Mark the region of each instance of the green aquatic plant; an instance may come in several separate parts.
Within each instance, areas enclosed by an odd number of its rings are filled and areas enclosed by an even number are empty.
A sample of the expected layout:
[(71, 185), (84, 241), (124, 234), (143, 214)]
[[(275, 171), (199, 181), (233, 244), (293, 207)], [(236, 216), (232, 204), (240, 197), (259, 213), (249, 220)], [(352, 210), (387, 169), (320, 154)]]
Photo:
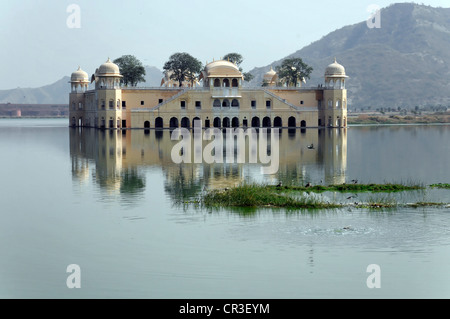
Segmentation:
[(428, 185), (432, 188), (450, 189), (450, 184), (446, 183), (438, 183), (434, 184)]
[[(307, 209), (327, 209), (348, 207), (378, 209), (391, 209), (401, 207), (421, 207), (444, 206), (448, 208), (449, 204), (422, 201), (415, 203), (404, 204), (397, 201), (396, 197), (391, 194), (379, 194), (379, 192), (388, 192), (388, 188), (393, 192), (404, 190), (411, 190), (422, 189), (422, 186), (415, 184), (411, 185), (393, 184), (359, 184), (319, 186), (289, 186), (258, 184), (249, 184), (245, 183), (235, 187), (205, 192), (196, 200), (192, 203), (206, 207), (255, 208), (264, 208)], [(357, 202), (345, 204), (329, 202), (312, 195), (310, 191), (320, 192), (333, 190), (343, 192), (356, 192), (356, 189), (373, 193), (363, 202)]]
[(202, 203), (206, 206), (212, 207), (214, 206), (237, 207), (274, 207), (297, 208), (307, 208), (311, 209), (330, 208), (335, 208), (340, 207), (343, 205), (320, 201), (316, 198), (309, 196), (292, 197), (286, 194), (280, 194), (274, 191), (272, 188), (259, 185), (249, 184), (245, 184), (233, 188), (229, 188), (221, 190), (217, 190), (206, 193), (202, 198)]
[(417, 184), (394, 184), (390, 183), (384, 184), (359, 184), (357, 183), (347, 184), (333, 184), (325, 186), (323, 185), (318, 185), (296, 186), (292, 185), (286, 186), (282, 186), (266, 185), (265, 187), (273, 189), (277, 191), (295, 191), (318, 192), (334, 191), (341, 192), (395, 192), (413, 190), (417, 190), (424, 189), (423, 185)]

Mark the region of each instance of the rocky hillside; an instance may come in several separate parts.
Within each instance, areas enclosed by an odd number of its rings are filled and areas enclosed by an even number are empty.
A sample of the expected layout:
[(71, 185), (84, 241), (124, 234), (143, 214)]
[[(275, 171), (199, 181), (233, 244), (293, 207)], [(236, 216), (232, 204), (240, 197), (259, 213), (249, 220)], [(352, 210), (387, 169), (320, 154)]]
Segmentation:
[[(323, 82), (323, 74), (326, 67), (336, 57), (338, 62), (345, 66), (349, 78), (348, 85), (349, 109), (389, 107), (413, 108), (417, 106), (436, 105), (445, 105), (450, 107), (450, 9), (432, 7), (408, 3), (392, 5), (381, 10), (381, 28), (368, 28), (366, 21), (334, 31), (317, 41), (286, 57), (300, 57), (315, 69), (306, 86), (313, 86)], [(275, 66), (280, 64), (284, 58), (265, 67), (253, 69), (251, 72), (255, 77), (251, 84), (256, 85), (260, 84), (264, 73), (270, 69), (270, 65)]]

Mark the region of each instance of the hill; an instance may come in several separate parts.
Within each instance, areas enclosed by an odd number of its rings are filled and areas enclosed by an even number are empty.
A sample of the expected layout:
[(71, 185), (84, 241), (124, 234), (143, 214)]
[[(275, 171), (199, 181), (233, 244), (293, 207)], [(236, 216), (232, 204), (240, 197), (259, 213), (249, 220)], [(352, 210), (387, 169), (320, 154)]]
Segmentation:
[[(70, 80), (70, 74), (51, 84), (37, 88), (19, 88), (7, 90), (0, 90), (0, 104), (33, 104), (31, 105), (40, 104), (68, 104), (70, 89), (71, 91)], [(139, 86), (160, 86), (161, 81), (163, 74), (160, 70), (155, 67), (150, 66), (146, 66), (146, 77), (145, 75), (146, 82), (139, 83)], [(90, 88), (93, 88), (92, 84)]]
[[(366, 21), (339, 29), (330, 33), (319, 40), (284, 58), (299, 57), (314, 68), (311, 78), (306, 85), (313, 86), (323, 82), (323, 73), (326, 67), (336, 57), (339, 63), (345, 66), (349, 79), (347, 86), (348, 91), (349, 109), (390, 107), (413, 108), (417, 106), (444, 105), (450, 107), (450, 8), (437, 8), (409, 3), (393, 4), (381, 10), (381, 28), (368, 28)], [(281, 63), (282, 59), (264, 67), (254, 69), (250, 71), (255, 77), (250, 85), (259, 85), (265, 72)]]

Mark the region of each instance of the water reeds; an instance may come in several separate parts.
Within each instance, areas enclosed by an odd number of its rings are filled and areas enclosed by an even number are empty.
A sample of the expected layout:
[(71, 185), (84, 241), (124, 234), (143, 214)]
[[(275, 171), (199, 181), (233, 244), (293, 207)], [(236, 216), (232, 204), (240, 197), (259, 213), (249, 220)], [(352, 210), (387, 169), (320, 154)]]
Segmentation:
[(418, 184), (357, 184), (353, 184), (346, 184), (322, 186), (323, 185), (309, 186), (289, 186), (257, 184), (243, 184), (235, 187), (209, 191), (202, 194), (196, 203), (208, 207), (267, 207), (295, 209), (327, 209), (349, 207), (377, 209), (379, 208), (416, 207), (450, 206), (447, 204), (421, 201), (421, 202), (405, 204), (399, 203), (394, 196), (388, 195), (377, 195), (369, 196), (364, 202), (344, 203), (331, 203), (317, 196), (312, 196), (309, 192), (320, 192), (335, 191), (344, 193), (349, 192), (370, 192), (374, 193), (385, 192), (394, 192), (425, 189), (426, 188)]

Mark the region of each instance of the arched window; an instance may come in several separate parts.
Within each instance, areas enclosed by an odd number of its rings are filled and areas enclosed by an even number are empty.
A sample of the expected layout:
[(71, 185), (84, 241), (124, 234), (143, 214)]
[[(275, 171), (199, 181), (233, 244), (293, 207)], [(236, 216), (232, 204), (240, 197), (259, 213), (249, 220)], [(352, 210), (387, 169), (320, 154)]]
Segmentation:
[(230, 103), (228, 99), (224, 99), (222, 103), (222, 107), (230, 107)]
[(225, 127), (230, 127), (230, 119), (228, 117), (224, 117), (226, 118), (223, 118), (223, 121), (222, 126)]
[(333, 101), (331, 99), (329, 100), (328, 101), (328, 108), (332, 108)]
[(113, 109), (114, 107), (114, 101), (113, 100), (109, 100), (109, 109)]
[(341, 100), (337, 100), (336, 103), (336, 108), (340, 108), (341, 106)]
[(221, 103), (219, 99), (215, 99), (213, 103), (213, 107), (220, 107), (221, 105)]
[(229, 79), (224, 79), (223, 82), (223, 87), (230, 87), (230, 83)]
[(232, 87), (238, 87), (238, 80), (237, 79), (233, 79), (232, 82)]
[(150, 128), (150, 121), (145, 121), (144, 124), (144, 128)]
[(239, 107), (239, 101), (237, 99), (233, 99), (231, 105), (233, 107)]
[(120, 110), (120, 99), (118, 99), (117, 102), (116, 106), (118, 110), (119, 108)]
[(263, 119), (262, 126), (265, 127), (271, 127), (271, 121), (270, 117), (264, 117)]
[(306, 121), (304, 120), (303, 119), (300, 123), (300, 127), (306, 127)]
[(217, 128), (221, 127), (221, 119), (219, 117), (215, 117), (213, 121), (213, 125), (216, 129)]
[(239, 127), (239, 118), (237, 117), (233, 117), (232, 120), (231, 126), (234, 128)]
[(214, 87), (220, 87), (220, 79), (217, 79), (217, 77), (214, 81)]

